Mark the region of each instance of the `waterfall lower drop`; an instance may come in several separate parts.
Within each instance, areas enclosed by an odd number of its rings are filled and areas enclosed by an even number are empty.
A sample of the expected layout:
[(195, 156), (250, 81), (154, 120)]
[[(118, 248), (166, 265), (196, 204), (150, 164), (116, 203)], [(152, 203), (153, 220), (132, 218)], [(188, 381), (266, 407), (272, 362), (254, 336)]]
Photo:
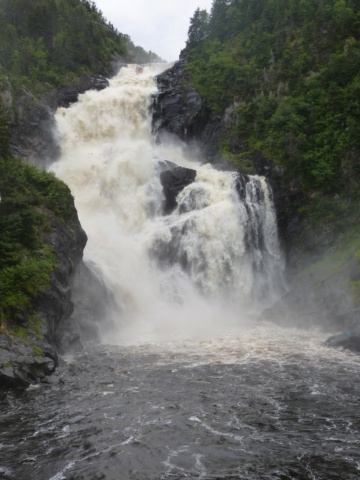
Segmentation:
[[(114, 299), (111, 315), (114, 329), (103, 336), (106, 342), (127, 343), (199, 337), (226, 332), (243, 325), (276, 298), (282, 276), (282, 259), (278, 242), (275, 216), (269, 187), (265, 178), (215, 170), (210, 164), (203, 164), (183, 152), (190, 150), (178, 143), (156, 144), (151, 132), (150, 98), (156, 91), (154, 78), (165, 66), (146, 66), (141, 74), (134, 65), (121, 69), (108, 88), (100, 92), (91, 91), (80, 96), (79, 101), (68, 109), (59, 109), (56, 116), (62, 151), (61, 159), (52, 167), (57, 175), (69, 185), (74, 196), (81, 223), (89, 237), (84, 257), (86, 263), (96, 266)], [(159, 175), (162, 171), (173, 168), (174, 164), (196, 170), (196, 179), (178, 194), (176, 209), (166, 216), (163, 210), (164, 197)]]

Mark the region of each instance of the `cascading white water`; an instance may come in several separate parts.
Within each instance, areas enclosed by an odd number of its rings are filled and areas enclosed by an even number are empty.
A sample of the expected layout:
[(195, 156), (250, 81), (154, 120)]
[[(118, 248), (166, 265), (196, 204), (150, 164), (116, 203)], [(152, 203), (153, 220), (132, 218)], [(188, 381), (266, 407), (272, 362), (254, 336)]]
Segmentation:
[[(115, 311), (111, 313), (119, 326), (118, 331), (112, 333), (111, 340), (119, 343), (161, 337), (189, 337), (240, 324), (257, 308), (264, 308), (276, 295), (282, 271), (282, 261), (277, 237), (275, 215), (266, 179), (256, 176), (245, 178), (233, 172), (222, 172), (188, 157), (180, 144), (155, 144), (151, 131), (150, 97), (156, 90), (153, 78), (165, 66), (147, 66), (140, 74), (134, 65), (122, 69), (106, 90), (81, 95), (78, 103), (67, 109), (59, 109), (56, 116), (62, 151), (61, 159), (54, 167), (54, 172), (70, 186), (82, 224), (89, 237), (84, 259), (95, 264), (102, 275), (116, 302)], [(164, 160), (196, 170), (196, 180), (178, 194), (176, 210), (168, 215), (163, 215), (163, 196), (159, 173), (170, 165)]]

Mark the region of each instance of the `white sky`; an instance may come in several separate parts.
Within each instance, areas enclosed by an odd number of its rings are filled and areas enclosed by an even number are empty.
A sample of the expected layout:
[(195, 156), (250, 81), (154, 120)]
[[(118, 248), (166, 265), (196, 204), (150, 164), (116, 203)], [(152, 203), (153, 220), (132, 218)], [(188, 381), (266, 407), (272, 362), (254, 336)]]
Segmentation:
[(167, 61), (174, 61), (178, 59), (181, 50), (185, 47), (185, 43), (189, 26), (189, 21), (197, 7), (210, 11), (212, 0), (95, 0), (98, 9), (102, 11), (105, 18), (113, 24), (121, 33), (129, 35), (134, 43), (141, 46), (146, 50), (151, 50)]

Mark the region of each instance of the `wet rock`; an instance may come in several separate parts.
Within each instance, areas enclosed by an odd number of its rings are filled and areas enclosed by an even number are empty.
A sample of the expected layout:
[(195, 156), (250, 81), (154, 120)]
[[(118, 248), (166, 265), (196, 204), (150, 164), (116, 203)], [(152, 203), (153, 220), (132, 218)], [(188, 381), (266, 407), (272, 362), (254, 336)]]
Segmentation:
[(51, 286), (39, 298), (35, 307), (41, 320), (46, 326), (46, 330), (45, 337), (53, 343), (57, 337), (57, 331), (59, 324), (69, 318), (73, 311), (73, 304), (71, 298), (71, 291), (72, 281), (77, 269), (80, 264), (85, 246), (87, 241), (87, 237), (79, 222), (75, 207), (73, 207), (73, 216), (71, 220), (65, 223), (56, 217), (50, 212), (46, 212), (52, 230), (48, 235), (47, 242), (53, 249), (57, 259), (57, 268), (52, 274)]
[(84, 93), (89, 90), (93, 90), (100, 91), (108, 87), (109, 83), (108, 79), (101, 75), (96, 75), (84, 74), (79, 78), (75, 80), (71, 85), (67, 86), (60, 87), (58, 91), (58, 105), (61, 107), (69, 107), (73, 103), (78, 102), (78, 96)]
[(176, 197), (185, 187), (194, 182), (197, 173), (196, 170), (186, 168), (178, 166), (170, 170), (166, 170), (160, 173), (160, 180), (163, 187), (163, 191), (165, 198), (164, 213), (167, 214), (171, 213), (177, 206)]
[(240, 173), (237, 175), (235, 187), (238, 193), (240, 200), (242, 200), (243, 201), (246, 197), (246, 185), (249, 179), (249, 177), (248, 176), (241, 173)]
[[(83, 350), (83, 341), (90, 341), (99, 340), (101, 333), (114, 326), (110, 311), (114, 311), (114, 306), (115, 300), (112, 294), (106, 286), (101, 274), (93, 264), (81, 262), (73, 279), (72, 286), (72, 300), (75, 306), (74, 310), (71, 315), (62, 321), (57, 330), (56, 343), (60, 352), (79, 351)], [(100, 329), (99, 319), (101, 319), (101, 332)]]
[(339, 333), (328, 338), (325, 343), (326, 346), (330, 347), (347, 349), (360, 354), (360, 310), (358, 308), (350, 311), (344, 312), (337, 316), (338, 325), (343, 327), (343, 331)]
[(190, 141), (195, 140), (209, 149), (220, 137), (221, 132), (219, 116), (214, 115), (196, 90), (184, 84), (185, 72), (184, 74), (185, 60), (180, 60), (171, 68), (156, 77), (156, 81), (158, 88), (158, 93), (153, 96), (153, 129), (155, 133), (168, 132), (176, 135), (183, 140)]
[[(106, 76), (85, 74), (75, 80), (69, 85), (60, 87), (58, 91), (54, 90), (36, 97), (24, 87), (21, 95), (16, 99), (16, 103), (13, 107), (14, 112), (10, 124), (11, 139), (10, 144), (13, 152), (21, 158), (37, 165), (42, 168), (46, 167), (60, 156), (60, 149), (56, 134), (56, 123), (54, 117), (54, 113), (58, 107), (68, 107), (78, 100), (78, 96), (88, 90), (103, 90), (110, 84)], [(118, 70), (127, 65), (120, 63), (121, 57), (115, 59), (106, 73), (110, 76), (118, 72)], [(2, 89), (0, 84), (0, 93), (4, 98), (8, 98), (11, 105), (11, 90)]]
[(347, 349), (360, 354), (360, 334), (354, 334), (350, 331), (346, 331), (348, 332), (338, 334), (333, 336), (329, 337), (325, 343), (326, 346), (330, 347)]
[[(188, 143), (195, 143), (200, 146), (205, 157), (213, 163), (222, 163), (221, 169), (228, 168), (228, 164), (218, 153), (222, 137), (236, 121), (236, 110), (237, 104), (230, 105), (223, 115), (214, 113), (197, 91), (189, 86), (191, 83), (185, 71), (186, 59), (183, 58), (172, 67), (156, 77), (158, 92), (154, 95), (152, 104), (153, 116), (153, 130), (161, 140), (162, 134), (167, 133), (174, 134)], [(272, 172), (272, 163), (259, 152), (255, 152), (243, 163), (247, 173), (270, 176)], [(237, 154), (249, 152), (249, 147), (242, 137), (231, 135), (229, 147), (230, 151)]]
[(54, 133), (55, 129), (54, 111), (56, 107), (56, 97), (55, 92), (51, 92), (47, 96), (41, 97), (36, 97), (23, 87), (22, 93), (17, 100), (13, 108), (14, 113), (10, 123), (10, 131), (11, 135), (10, 144), (12, 151), (21, 158), (42, 167), (46, 167), (50, 160), (56, 159), (60, 153), (60, 149)]
[(14, 336), (11, 340), (9, 349), (2, 349), (0, 352), (0, 388), (9, 388), (22, 389), (27, 388), (30, 384), (40, 382), (47, 376), (53, 373), (58, 363), (58, 358), (55, 349), (44, 341), (43, 341), (30, 336), (25, 339), (16, 339)]

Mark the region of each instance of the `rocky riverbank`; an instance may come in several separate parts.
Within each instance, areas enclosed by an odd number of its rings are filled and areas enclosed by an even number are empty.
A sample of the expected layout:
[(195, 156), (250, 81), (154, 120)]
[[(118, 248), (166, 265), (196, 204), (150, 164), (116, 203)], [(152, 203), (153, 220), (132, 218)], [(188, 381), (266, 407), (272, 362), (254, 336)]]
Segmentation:
[(19, 313), (16, 320), (12, 318), (11, 322), (2, 323), (0, 331), (0, 386), (24, 388), (30, 384), (42, 381), (53, 372), (58, 362), (57, 349), (61, 343), (61, 325), (72, 315), (73, 307), (71, 296), (72, 280), (81, 261), (87, 238), (79, 222), (74, 205), (72, 215), (67, 223), (42, 206), (42, 212), (46, 217), (50, 230), (45, 236), (44, 240), (46, 245), (50, 247), (54, 253), (57, 266), (50, 275), (50, 284), (46, 290), (35, 298), (30, 306)]

